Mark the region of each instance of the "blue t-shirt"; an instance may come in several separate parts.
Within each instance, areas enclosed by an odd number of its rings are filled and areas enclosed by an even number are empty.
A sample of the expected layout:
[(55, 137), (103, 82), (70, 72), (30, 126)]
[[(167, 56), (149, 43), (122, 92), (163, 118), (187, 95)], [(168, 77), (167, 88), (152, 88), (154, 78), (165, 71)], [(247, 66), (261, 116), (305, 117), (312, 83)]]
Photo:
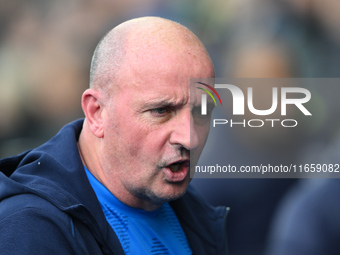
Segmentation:
[(187, 241), (186, 237), (174, 212), (168, 203), (163, 204), (159, 209), (151, 212), (131, 207), (126, 205), (119, 200), (103, 185), (88, 171), (85, 166), (86, 173), (91, 185), (95, 192), (102, 208), (106, 218), (118, 237), (125, 253), (133, 255), (142, 255), (149, 254), (153, 255), (160, 254), (187, 255), (192, 254)]

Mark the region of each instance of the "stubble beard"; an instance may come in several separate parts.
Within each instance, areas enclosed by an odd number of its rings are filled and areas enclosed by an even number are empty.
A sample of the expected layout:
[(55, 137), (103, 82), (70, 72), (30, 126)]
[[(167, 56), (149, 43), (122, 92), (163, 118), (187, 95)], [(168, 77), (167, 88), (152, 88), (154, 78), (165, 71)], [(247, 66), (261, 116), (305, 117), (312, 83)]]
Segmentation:
[[(181, 192), (176, 194), (169, 194), (161, 195), (163, 196), (157, 194), (153, 191), (149, 189), (144, 187), (139, 187), (141, 188), (136, 188), (132, 190), (133, 195), (144, 201), (153, 205), (154, 205), (158, 206), (163, 204), (177, 199), (181, 197), (185, 194), (186, 190), (186, 188)], [(174, 183), (169, 183), (166, 185), (180, 185), (181, 184)], [(188, 182), (186, 185), (187, 188), (189, 181), (186, 179), (182, 182)], [(184, 188), (182, 187), (178, 187), (182, 189)], [(182, 183), (181, 183), (182, 186), (184, 184)]]

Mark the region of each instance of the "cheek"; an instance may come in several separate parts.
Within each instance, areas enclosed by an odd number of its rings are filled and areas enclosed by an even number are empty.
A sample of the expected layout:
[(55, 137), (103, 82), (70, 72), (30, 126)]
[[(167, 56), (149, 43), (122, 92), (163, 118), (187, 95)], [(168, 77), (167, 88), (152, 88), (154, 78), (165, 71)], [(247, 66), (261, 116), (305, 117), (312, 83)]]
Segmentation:
[(139, 127), (135, 125), (134, 127), (131, 127), (129, 134), (129, 152), (130, 156), (139, 158), (139, 160), (151, 160), (148, 158), (152, 158), (156, 161), (159, 157), (156, 155), (164, 153), (167, 139), (166, 133), (161, 130), (157, 129), (143, 129), (143, 127)]
[(197, 129), (197, 134), (199, 138), (199, 144), (197, 150), (197, 152), (199, 155), (202, 151), (204, 147), (208, 137), (210, 127), (207, 125), (208, 126), (203, 126)]
[(199, 135), (202, 139), (203, 143), (203, 147), (207, 139), (209, 133), (210, 127), (210, 125), (206, 125), (208, 126), (202, 127), (202, 130), (198, 131), (200, 132)]
[(132, 136), (129, 137), (130, 141), (129, 144), (128, 152), (130, 156), (135, 157), (139, 156), (143, 142), (143, 137), (139, 136), (136, 136), (139, 134)]
[(137, 122), (126, 122), (129, 124), (127, 124), (122, 127), (124, 130), (125, 135), (120, 137), (121, 142), (127, 146), (126, 151), (129, 155), (131, 157), (139, 157), (137, 158), (141, 159), (145, 156), (143, 155), (145, 150), (147, 151), (151, 146), (150, 147), (150, 142), (151, 142), (149, 137), (151, 136), (149, 131), (145, 129), (141, 123)]

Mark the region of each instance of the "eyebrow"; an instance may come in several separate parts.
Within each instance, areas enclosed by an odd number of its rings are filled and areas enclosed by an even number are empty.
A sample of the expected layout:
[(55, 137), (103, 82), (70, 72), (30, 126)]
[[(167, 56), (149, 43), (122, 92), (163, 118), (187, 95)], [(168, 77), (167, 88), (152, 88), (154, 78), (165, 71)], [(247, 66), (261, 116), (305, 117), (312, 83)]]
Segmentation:
[(166, 107), (179, 107), (184, 105), (185, 103), (185, 101), (183, 100), (179, 102), (175, 102), (171, 100), (155, 99), (156, 100), (147, 101), (143, 106), (143, 108), (149, 108)]

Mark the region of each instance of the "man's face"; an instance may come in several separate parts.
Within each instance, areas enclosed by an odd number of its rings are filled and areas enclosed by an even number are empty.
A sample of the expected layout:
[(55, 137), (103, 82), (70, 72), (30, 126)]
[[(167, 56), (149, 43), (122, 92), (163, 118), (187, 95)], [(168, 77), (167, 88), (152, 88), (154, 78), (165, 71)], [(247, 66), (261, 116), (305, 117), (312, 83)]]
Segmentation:
[(190, 77), (211, 77), (213, 70), (211, 64), (207, 59), (203, 59), (206, 63), (200, 63), (195, 56), (190, 55), (183, 57), (167, 57), (155, 63), (153, 59), (149, 62), (145, 58), (139, 63), (134, 61), (133, 66), (125, 67), (126, 72), (120, 80), (119, 88), (114, 92), (110, 102), (105, 106), (104, 115), (104, 136), (103, 140), (104, 170), (110, 183), (108, 188), (115, 194), (121, 194), (134, 197), (138, 200), (147, 201), (152, 204), (158, 205), (177, 198), (183, 195), (190, 180), (190, 157), (197, 161), (205, 143), (209, 129), (210, 119), (200, 115), (201, 108), (200, 104), (201, 90), (197, 90), (197, 94), (190, 96)]

